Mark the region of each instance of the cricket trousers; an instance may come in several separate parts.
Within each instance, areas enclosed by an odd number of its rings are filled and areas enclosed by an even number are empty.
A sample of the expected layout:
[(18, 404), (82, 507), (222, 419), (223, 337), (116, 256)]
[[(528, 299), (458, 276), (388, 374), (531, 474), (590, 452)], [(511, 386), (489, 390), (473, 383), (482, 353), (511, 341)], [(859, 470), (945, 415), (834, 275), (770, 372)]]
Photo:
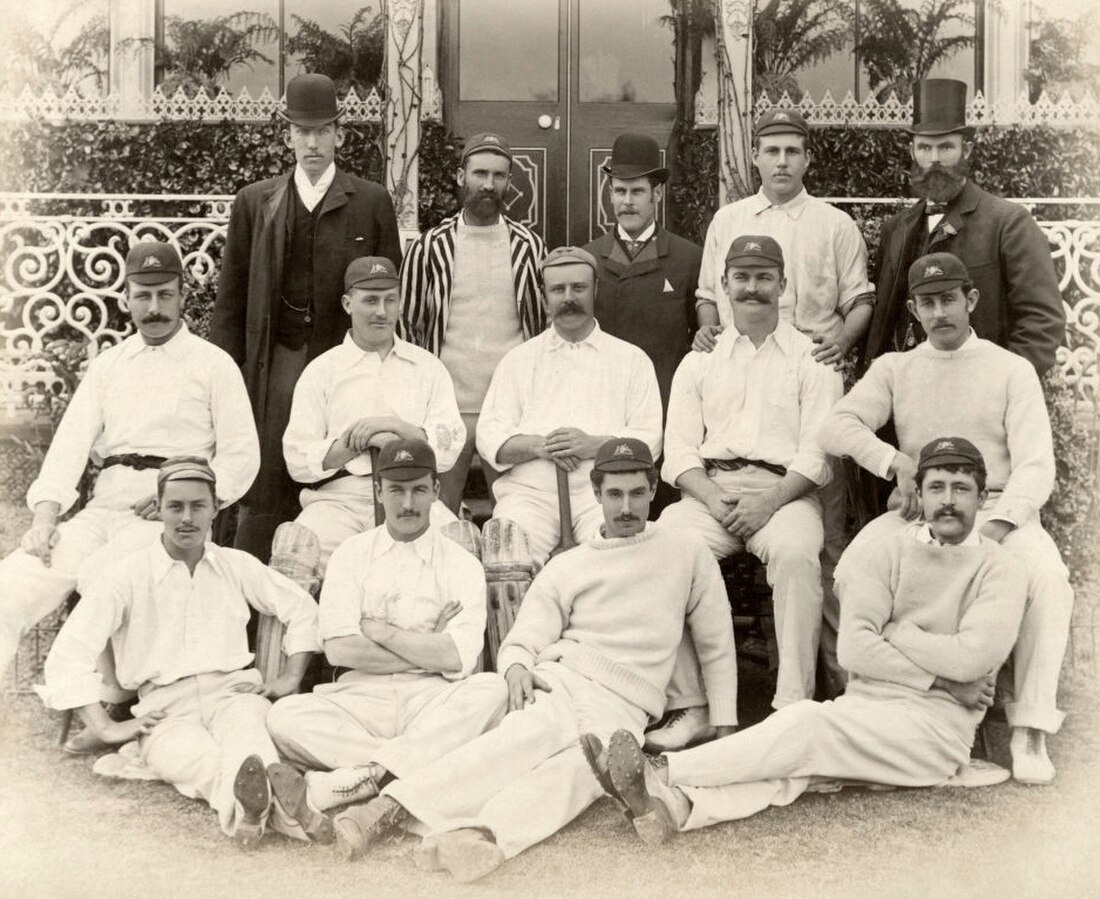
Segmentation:
[[(545, 563), (561, 536), (561, 516), (556, 492), (544, 490), (505, 475), (495, 481), (493, 488), (496, 502), (494, 507), (493, 518), (508, 519), (519, 525), (527, 538), (532, 561), (541, 566)], [(578, 544), (598, 536), (603, 522), (602, 508), (596, 501), (590, 484), (586, 480), (575, 487), (571, 483), (570, 497), (573, 531)]]
[(556, 662), (539, 662), (533, 671), (551, 686), (551, 692), (537, 692), (535, 702), (505, 716), (500, 725), (409, 776), (392, 782), (383, 792), (404, 806), (431, 834), (465, 828), (480, 828), (489, 831), (507, 859), (562, 829), (604, 793), (588, 765), (578, 741), (582, 734), (591, 731), (606, 742), (614, 731), (624, 727), (640, 739), (648, 718), (646, 712), (593, 681)]

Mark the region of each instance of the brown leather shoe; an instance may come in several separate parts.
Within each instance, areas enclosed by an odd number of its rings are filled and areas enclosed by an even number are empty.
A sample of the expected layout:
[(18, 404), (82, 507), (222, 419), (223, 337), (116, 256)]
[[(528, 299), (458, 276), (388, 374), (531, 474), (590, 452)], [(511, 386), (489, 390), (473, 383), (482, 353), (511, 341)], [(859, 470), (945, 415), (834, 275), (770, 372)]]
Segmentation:
[(273, 763), (267, 767), (267, 776), (274, 794), (275, 801), (289, 817), (298, 823), (312, 842), (330, 844), (334, 838), (332, 820), (329, 816), (312, 808), (307, 801), (307, 786), (305, 777), (292, 766), (282, 763)]
[(379, 796), (365, 804), (349, 807), (334, 817), (333, 824), (335, 835), (335, 853), (340, 860), (349, 861), (357, 859), (370, 848), (401, 827), (411, 817), (405, 808), (389, 796)]
[(268, 810), (271, 800), (271, 793), (263, 761), (258, 755), (253, 754), (247, 757), (241, 764), (235, 777), (233, 787), (234, 796), (241, 807), (242, 814), (237, 822), (233, 837), (243, 849), (253, 849), (259, 842), (263, 833), (263, 818)]
[(425, 838), (415, 852), (415, 862), (421, 870), (435, 871), (446, 870), (456, 881), (466, 883), (480, 879), (500, 867), (505, 860), (502, 850), (484, 831), (473, 828), (464, 828), (453, 831), (438, 833)]
[(594, 734), (587, 733), (580, 736), (580, 744), (582, 751), (589, 766), (600, 785), (608, 796), (613, 799), (623, 812), (628, 820), (632, 819), (633, 815), (628, 805), (616, 788), (610, 775), (608, 755), (599, 737)]
[(632, 821), (639, 836), (648, 844), (659, 844), (668, 841), (678, 830), (677, 817), (686, 820), (689, 809), (688, 801), (681, 792), (662, 784), (633, 734), (625, 729), (614, 732), (611, 738), (608, 756), (608, 768), (613, 785), (632, 815)]

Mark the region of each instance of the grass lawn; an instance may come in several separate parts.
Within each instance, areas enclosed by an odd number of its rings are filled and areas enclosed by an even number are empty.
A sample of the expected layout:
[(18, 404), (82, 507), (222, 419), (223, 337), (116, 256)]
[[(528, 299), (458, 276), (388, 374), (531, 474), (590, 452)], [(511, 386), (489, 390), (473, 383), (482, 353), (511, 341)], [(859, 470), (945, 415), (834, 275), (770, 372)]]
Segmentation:
[[(57, 722), (32, 695), (0, 694), (0, 899), (31, 897), (237, 897), (422, 896), (535, 897), (704, 896), (891, 897), (1094, 897), (1100, 892), (1100, 681), (1076, 669), (1065, 677), (1063, 701), (1071, 716), (1050, 747), (1060, 774), (1051, 788), (1029, 788), (1011, 784), (979, 790), (929, 790), (806, 796), (788, 808), (771, 809), (753, 818), (687, 834), (656, 850), (642, 845), (608, 800), (600, 801), (560, 834), (518, 857), (477, 885), (460, 886), (439, 875), (418, 872), (412, 863), (413, 838), (393, 842), (358, 864), (337, 863), (325, 847), (306, 846), (271, 835), (256, 853), (243, 854), (219, 832), (212, 811), (163, 784), (107, 781), (92, 774), (89, 761), (65, 759), (56, 749)], [(22, 515), (0, 507), (0, 551), (11, 545)], [(996, 746), (1003, 753), (1004, 727)]]

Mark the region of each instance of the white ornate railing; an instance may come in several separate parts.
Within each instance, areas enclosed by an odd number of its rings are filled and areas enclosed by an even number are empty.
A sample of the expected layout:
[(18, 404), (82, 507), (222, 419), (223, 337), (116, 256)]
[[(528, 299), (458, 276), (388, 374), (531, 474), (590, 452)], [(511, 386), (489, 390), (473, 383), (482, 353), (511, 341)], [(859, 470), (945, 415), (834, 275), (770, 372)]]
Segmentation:
[[(182, 195), (0, 194), (0, 421), (34, 413), (23, 390), (27, 385), (42, 384), (36, 402), (48, 393), (62, 395), (69, 387), (49, 350), (52, 341), (65, 335), (86, 342), (90, 356), (124, 338), (130, 325), (122, 309), (124, 256), (133, 241), (153, 237), (175, 242), (183, 256), (193, 316), (200, 313), (212, 294), (222, 250), (231, 196)], [(1061, 199), (1029, 198), (1018, 200), (1031, 208), (1048, 239), (1066, 302), (1068, 326), (1066, 345), (1059, 350), (1058, 362), (1083, 403), (1100, 403), (1100, 198)], [(837, 198), (830, 201), (842, 206), (880, 206), (883, 213), (905, 201), (880, 198)]]
[[(132, 95), (86, 93), (73, 88), (61, 93), (48, 86), (39, 93), (28, 87), (18, 96), (0, 96), (0, 121), (17, 121), (33, 118), (79, 121), (126, 119), (173, 120), (179, 121), (204, 120), (261, 121), (270, 120), (277, 109), (283, 108), (283, 100), (275, 96), (266, 87), (256, 98), (245, 88), (235, 98), (222, 88), (215, 97), (201, 90), (191, 97), (181, 89), (166, 96), (158, 85), (150, 95)], [(352, 88), (339, 104), (345, 114), (345, 121), (378, 123), (382, 121), (383, 98), (377, 87), (373, 87), (362, 97)]]
[[(1093, 128), (1100, 127), (1100, 104), (1090, 92), (1077, 100), (1068, 93), (1058, 97), (1043, 93), (1035, 103), (1030, 102), (1026, 93), (1021, 94), (1015, 103), (998, 105), (986, 99), (979, 91), (967, 106), (967, 122), (974, 126), (1003, 124), (1040, 125)], [(753, 105), (756, 119), (771, 108), (797, 109), (811, 124), (822, 125), (879, 126), (906, 127), (912, 122), (912, 99), (902, 102), (893, 91), (886, 100), (880, 102), (873, 96), (857, 101), (850, 90), (841, 101), (835, 100), (830, 90), (818, 100), (806, 93), (797, 103), (785, 92), (775, 103), (764, 96)]]

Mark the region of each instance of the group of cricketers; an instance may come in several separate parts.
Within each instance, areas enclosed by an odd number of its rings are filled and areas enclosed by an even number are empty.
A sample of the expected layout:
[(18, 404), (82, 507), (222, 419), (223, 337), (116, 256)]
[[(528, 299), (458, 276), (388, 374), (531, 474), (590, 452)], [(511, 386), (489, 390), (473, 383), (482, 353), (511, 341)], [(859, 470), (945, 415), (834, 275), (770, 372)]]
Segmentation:
[[(1064, 313), (1045, 240), (1025, 210), (983, 192), (968, 178), (974, 133), (965, 123), (965, 84), (936, 78), (915, 84), (911, 182), (919, 203), (886, 222), (873, 286), (863, 237), (850, 217), (807, 193), (802, 180), (812, 160), (810, 128), (795, 110), (772, 110), (755, 123), (752, 152), (762, 189), (717, 211), (701, 249), (660, 224), (667, 170), (651, 137), (622, 134), (605, 169), (616, 226), (589, 244), (547, 250), (538, 234), (505, 214), (514, 152), (501, 134), (469, 138), (457, 173), (461, 210), (401, 249), (386, 191), (335, 166), (345, 134), (331, 80), (306, 74), (287, 85), (284, 140), (297, 159), (293, 172), (245, 187), (233, 205), (209, 343), (183, 322), (185, 265), (170, 243), (136, 242), (125, 259), (126, 301), (135, 333), (91, 359), (26, 499), (35, 516), (19, 548), (0, 563), (0, 665), (8, 665), (25, 630), (79, 591), (47, 660), (40, 694), (51, 709), (78, 709), (86, 726), (74, 746), (107, 751), (134, 741), (147, 771), (214, 808), (223, 832), (249, 847), (268, 831), (333, 845), (350, 860), (402, 829), (421, 836), (417, 864), (473, 881), (555, 832), (606, 793), (647, 843), (786, 803), (826, 782), (915, 787), (1053, 781), (1046, 739), (1062, 726), (1056, 691), (1073, 601), (1067, 570), (1038, 516), (1055, 482), (1052, 434), (1039, 380), (1064, 337)], [(719, 560), (747, 551), (762, 561), (772, 594), (778, 663), (771, 715), (739, 731), (735, 634)], [(485, 643), (492, 617), (481, 544), (537, 572), (499, 646)], [(1011, 772), (970, 755), (977, 728), (997, 694), (1010, 728)], [(475, 454), (495, 504), (479, 536), (461, 500)], [(254, 668), (248, 622), (280, 622), (279, 664)], [(215, 515), (237, 505), (234, 547), (211, 542)], [(106, 689), (137, 700), (121, 718), (104, 707)], [(78, 504), (78, 485), (90, 462), (99, 472), (90, 496)]]

